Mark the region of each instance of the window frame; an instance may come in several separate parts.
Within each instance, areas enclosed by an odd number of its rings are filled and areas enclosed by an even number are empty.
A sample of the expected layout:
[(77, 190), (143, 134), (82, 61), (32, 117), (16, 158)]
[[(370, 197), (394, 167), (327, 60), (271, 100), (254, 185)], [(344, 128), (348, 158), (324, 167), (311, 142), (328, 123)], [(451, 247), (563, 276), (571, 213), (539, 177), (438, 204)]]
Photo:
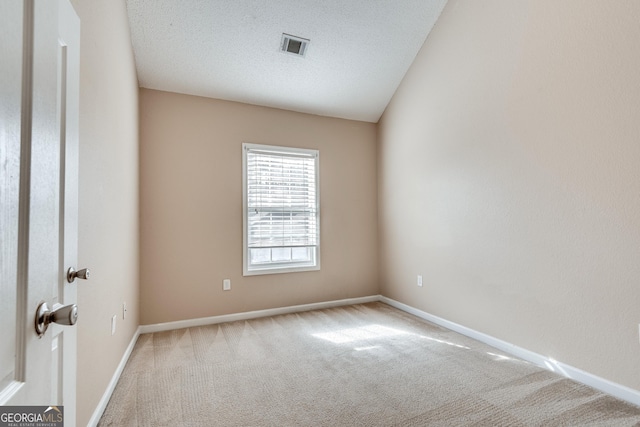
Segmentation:
[[(320, 231), (320, 179), (319, 175), (320, 163), (320, 155), (319, 150), (293, 147), (259, 144), (244, 142), (242, 145), (242, 198), (243, 220), (243, 276), (248, 276), (313, 271), (320, 270), (321, 260), (320, 254), (321, 250)], [(247, 153), (251, 150), (257, 150), (282, 154), (286, 154), (310, 156), (314, 158), (315, 164), (315, 185), (316, 227), (315, 265), (298, 265), (294, 262), (269, 263), (262, 266), (250, 266), (250, 257), (248, 243), (248, 234), (249, 230), (248, 215), (248, 176)]]

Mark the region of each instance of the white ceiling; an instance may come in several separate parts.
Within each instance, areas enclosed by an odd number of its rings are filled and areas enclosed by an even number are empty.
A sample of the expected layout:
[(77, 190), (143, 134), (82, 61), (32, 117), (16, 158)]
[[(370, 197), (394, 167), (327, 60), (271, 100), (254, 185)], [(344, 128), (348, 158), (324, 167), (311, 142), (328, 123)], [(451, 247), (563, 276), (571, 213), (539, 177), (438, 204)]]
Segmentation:
[[(441, 12), (447, 0), (126, 0), (139, 83), (141, 87), (241, 102), (327, 116), (377, 122)], [(282, 33), (311, 39), (304, 58), (279, 51)]]

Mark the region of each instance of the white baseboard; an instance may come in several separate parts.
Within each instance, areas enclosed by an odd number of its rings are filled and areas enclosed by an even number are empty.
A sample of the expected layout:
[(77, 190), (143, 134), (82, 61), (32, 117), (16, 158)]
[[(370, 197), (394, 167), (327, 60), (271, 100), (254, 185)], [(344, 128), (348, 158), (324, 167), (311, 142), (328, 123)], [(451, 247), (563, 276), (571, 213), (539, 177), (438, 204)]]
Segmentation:
[(621, 385), (550, 358), (517, 346), (491, 336), (425, 312), (383, 296), (379, 296), (379, 301), (428, 321), (482, 342), (517, 357), (581, 383), (635, 405), (640, 406), (640, 391)]
[(147, 325), (140, 325), (140, 333), (149, 333), (166, 331), (191, 327), (208, 325), (241, 320), (246, 320), (270, 316), (322, 309), (379, 301), (379, 295), (354, 298), (300, 305), (269, 309), (238, 313), (185, 320)]
[(138, 327), (122, 357), (120, 362), (115, 371), (103, 395), (94, 411), (92, 416), (86, 426), (92, 427), (96, 427), (102, 416), (112, 395), (129, 358), (140, 334), (140, 327)]

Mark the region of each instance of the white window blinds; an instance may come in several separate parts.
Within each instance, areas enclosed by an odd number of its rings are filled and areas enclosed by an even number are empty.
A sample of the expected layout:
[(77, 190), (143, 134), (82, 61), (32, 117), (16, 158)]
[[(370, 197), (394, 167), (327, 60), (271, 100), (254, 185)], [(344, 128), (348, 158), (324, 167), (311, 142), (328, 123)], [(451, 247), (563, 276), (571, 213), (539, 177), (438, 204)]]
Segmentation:
[(249, 144), (244, 144), (245, 188), (245, 270), (268, 270), (316, 266), (319, 238), (318, 151)]

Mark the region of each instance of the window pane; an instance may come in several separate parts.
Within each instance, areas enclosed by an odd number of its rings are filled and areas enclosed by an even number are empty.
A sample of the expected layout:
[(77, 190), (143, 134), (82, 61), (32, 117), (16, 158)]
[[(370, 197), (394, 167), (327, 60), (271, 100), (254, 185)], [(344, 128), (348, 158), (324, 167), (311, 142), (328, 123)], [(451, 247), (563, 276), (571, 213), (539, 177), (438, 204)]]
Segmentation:
[(267, 263), (271, 261), (271, 250), (267, 248), (268, 249), (250, 249), (250, 260), (251, 264), (263, 263)]
[(307, 261), (311, 261), (311, 248), (305, 247), (295, 247), (297, 248), (292, 248), (292, 261), (299, 262)]
[(297, 154), (257, 149), (246, 152), (247, 174), (247, 210), (249, 230), (248, 243), (249, 247), (304, 245), (314, 245), (317, 238), (316, 156), (310, 154)]
[(286, 262), (291, 261), (291, 248), (273, 248), (272, 251), (272, 261), (275, 262)]

